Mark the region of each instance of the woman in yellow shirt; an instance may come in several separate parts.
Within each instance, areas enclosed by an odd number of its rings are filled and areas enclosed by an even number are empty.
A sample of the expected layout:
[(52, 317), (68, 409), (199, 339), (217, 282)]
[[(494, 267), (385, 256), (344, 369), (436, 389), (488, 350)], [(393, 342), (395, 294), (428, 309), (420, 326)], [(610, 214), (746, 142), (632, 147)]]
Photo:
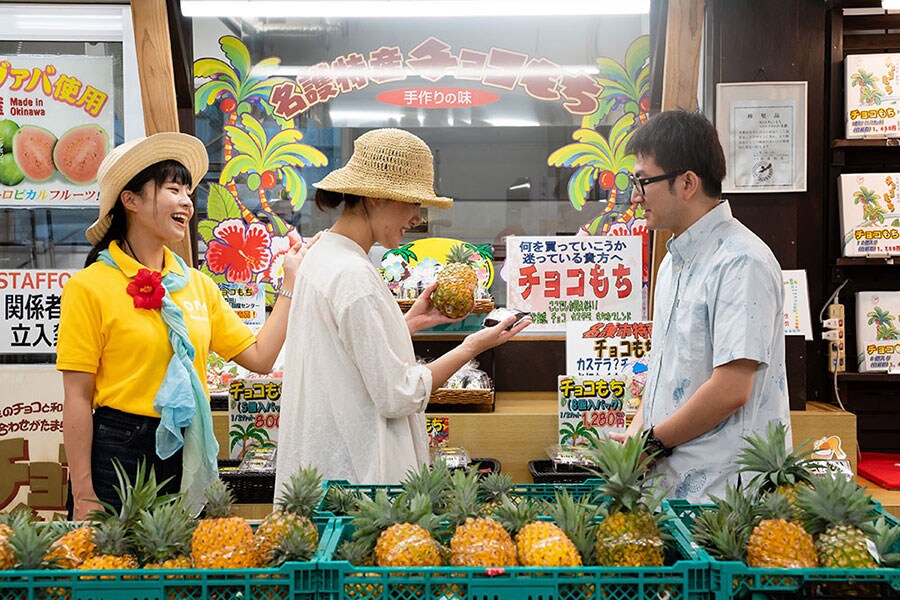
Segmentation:
[(284, 279), (274, 309), (257, 337), (234, 313), (210, 278), (188, 266), (164, 244), (183, 239), (194, 211), (190, 194), (209, 168), (205, 146), (195, 137), (178, 133), (162, 133), (125, 143), (111, 151), (99, 168), (100, 217), (85, 233), (93, 246), (84, 269), (68, 280), (62, 295), (56, 367), (64, 375), (64, 438), (70, 474), (69, 517), (79, 520), (98, 507), (97, 499), (118, 506), (120, 502), (112, 486), (118, 484), (111, 459), (119, 459), (132, 479), (142, 459), (155, 469), (158, 481), (171, 478), (163, 492), (186, 491), (189, 508), (199, 512), (204, 487), (217, 476), (217, 445), (213, 432), (206, 385), (206, 362), (210, 350), (254, 372), (269, 373), (285, 339), (287, 316), (296, 270), (306, 250), (302, 243), (294, 244), (284, 260)]

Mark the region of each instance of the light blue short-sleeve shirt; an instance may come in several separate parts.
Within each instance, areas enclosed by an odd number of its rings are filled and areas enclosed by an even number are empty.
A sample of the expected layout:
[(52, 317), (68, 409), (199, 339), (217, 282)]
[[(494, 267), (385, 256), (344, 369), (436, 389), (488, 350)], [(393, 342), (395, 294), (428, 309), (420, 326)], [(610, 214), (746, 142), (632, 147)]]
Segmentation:
[(667, 244), (668, 252), (660, 266), (654, 299), (653, 342), (647, 381), (642, 406), (645, 430), (663, 421), (677, 411), (712, 374), (714, 368), (742, 358), (759, 362), (749, 402), (709, 432), (678, 446), (671, 457), (659, 460), (656, 469), (663, 474), (662, 484), (669, 489), (669, 497), (685, 498), (695, 503), (708, 501), (709, 495), (723, 496), (726, 482), (738, 480), (735, 459), (743, 444), (742, 437), (754, 432), (764, 433), (769, 421), (781, 421), (790, 429), (788, 390), (786, 377), (783, 308), (784, 294), (780, 265), (764, 242), (732, 216), (729, 203), (724, 201)]

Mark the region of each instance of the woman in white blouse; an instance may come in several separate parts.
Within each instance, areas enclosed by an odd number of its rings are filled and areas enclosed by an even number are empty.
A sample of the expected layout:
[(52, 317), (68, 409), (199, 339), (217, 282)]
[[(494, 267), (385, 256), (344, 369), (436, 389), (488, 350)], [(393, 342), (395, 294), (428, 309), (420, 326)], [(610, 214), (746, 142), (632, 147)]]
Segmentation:
[(428, 287), (405, 316), (366, 254), (375, 242), (387, 248), (397, 248), (405, 232), (419, 223), (420, 205), (448, 209), (453, 201), (433, 194), (433, 156), (427, 145), (415, 135), (395, 128), (370, 131), (356, 139), (349, 163), (317, 183), (316, 205), (321, 209), (343, 207), (342, 214), (307, 255), (298, 272), (287, 335), (276, 483), (278, 490), (300, 466), (313, 465), (328, 479), (345, 479), (353, 483), (397, 483), (409, 469), (428, 462), (428, 445), (423, 414), (431, 394), (471, 358), (512, 338), (531, 322), (526, 317), (510, 328), (513, 318), (467, 336), (460, 345), (425, 366), (416, 363), (410, 334), (451, 320), (437, 311), (429, 298), (435, 286)]

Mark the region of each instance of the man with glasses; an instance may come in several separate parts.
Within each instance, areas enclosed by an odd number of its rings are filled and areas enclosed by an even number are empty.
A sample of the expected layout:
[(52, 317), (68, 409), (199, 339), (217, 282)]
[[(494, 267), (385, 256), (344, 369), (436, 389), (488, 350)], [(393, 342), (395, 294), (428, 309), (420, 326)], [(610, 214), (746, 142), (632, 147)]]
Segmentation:
[(656, 454), (655, 469), (664, 474), (663, 484), (670, 488), (669, 495), (697, 502), (707, 502), (710, 494), (723, 497), (725, 482), (737, 480), (734, 461), (746, 435), (756, 432), (764, 434), (769, 421), (780, 421), (790, 428), (783, 325), (783, 288), (780, 264), (763, 241), (733, 217), (728, 200), (721, 200), (721, 184), (726, 172), (725, 158), (715, 128), (703, 115), (674, 109), (657, 115), (635, 132), (628, 144), (628, 152), (636, 156), (634, 173), (630, 175), (633, 191), (632, 201), (643, 207), (649, 229), (673, 232), (658, 273), (654, 299), (652, 352), (642, 405), (626, 436), (648, 431), (647, 451)]

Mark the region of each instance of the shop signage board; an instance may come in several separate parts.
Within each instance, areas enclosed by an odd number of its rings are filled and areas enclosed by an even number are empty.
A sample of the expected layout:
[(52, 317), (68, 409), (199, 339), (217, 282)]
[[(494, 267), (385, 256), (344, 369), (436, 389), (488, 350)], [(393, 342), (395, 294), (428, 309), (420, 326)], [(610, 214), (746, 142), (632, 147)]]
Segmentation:
[(631, 397), (630, 390), (625, 377), (621, 375), (592, 377), (561, 375), (558, 379), (558, 406), (559, 442), (560, 446), (590, 445), (614, 432), (624, 432), (626, 428), (626, 407)]
[(606, 321), (631, 321), (642, 318), (642, 236), (591, 237), (583, 236), (530, 237), (507, 237), (507, 302), (509, 307), (530, 312), (533, 323), (528, 330), (565, 332), (567, 321), (601, 320)]
[(900, 181), (900, 172), (888, 173), (858, 173), (841, 175), (839, 181), (840, 213), (842, 237), (841, 242), (842, 256), (853, 257), (900, 256), (900, 212), (897, 208), (897, 186)]
[(900, 373), (900, 318), (900, 291), (860, 291), (856, 296), (857, 367), (859, 372), (879, 372)]
[(803, 336), (807, 340), (813, 340), (812, 331), (811, 316), (809, 301), (807, 276), (805, 270), (782, 270), (782, 276), (785, 296), (784, 301), (784, 319), (785, 335)]
[(0, 55), (0, 185), (0, 206), (51, 207), (99, 205), (99, 188), (96, 182), (97, 169), (114, 142), (114, 112), (113, 57), (48, 55)]
[(449, 443), (450, 425), (450, 421), (449, 417), (445, 417), (426, 416), (425, 420), (426, 424), (426, 431), (429, 437), (429, 447), (433, 449), (446, 447)]
[(60, 311), (60, 302), (63, 285), (76, 272), (69, 270), (13, 270), (0, 272), (0, 298), (2, 302), (4, 319), (0, 325), (0, 353), (15, 354), (55, 353), (56, 349)]
[(900, 73), (897, 68), (900, 64), (900, 53), (878, 54), (848, 55), (845, 60), (845, 105), (846, 135), (847, 139), (900, 137)]
[(245, 451), (251, 447), (260, 448), (272, 448), (277, 446), (282, 389), (282, 380), (273, 378), (235, 379), (228, 386), (229, 402), (229, 456), (233, 459), (241, 459)]

